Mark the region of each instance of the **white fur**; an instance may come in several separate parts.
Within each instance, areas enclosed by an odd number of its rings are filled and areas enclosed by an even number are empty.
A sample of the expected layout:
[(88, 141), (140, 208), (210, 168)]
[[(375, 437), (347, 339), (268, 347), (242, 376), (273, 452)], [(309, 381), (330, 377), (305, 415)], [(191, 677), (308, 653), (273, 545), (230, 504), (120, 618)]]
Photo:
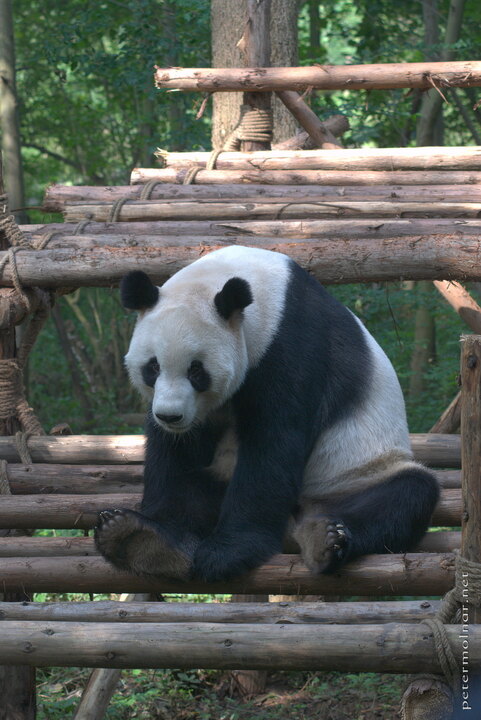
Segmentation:
[(340, 421), (320, 436), (311, 454), (305, 469), (302, 496), (311, 499), (323, 499), (333, 494), (356, 491), (378, 483), (384, 478), (405, 467), (412, 458), (403, 395), (395, 372), (385, 353), (359, 320), (355, 318), (362, 329), (373, 360), (372, 375), (366, 400), (356, 412)]
[[(288, 257), (260, 249), (232, 246), (203, 257), (177, 273), (162, 286), (158, 303), (153, 309), (142, 314), (137, 322), (126, 358), (126, 362), (132, 382), (141, 392), (152, 400), (153, 415), (183, 415), (182, 423), (167, 429), (176, 432), (184, 432), (197, 422), (202, 422), (210, 411), (222, 405), (226, 399), (232, 396), (241, 384), (249, 367), (254, 366), (262, 358), (276, 331), (283, 313), (285, 293), (288, 280)], [(228, 280), (236, 276), (245, 279), (251, 287), (254, 300), (244, 311), (242, 321), (227, 322), (221, 319), (214, 305), (214, 298)], [(207, 392), (196, 393), (186, 375), (192, 360), (201, 360), (211, 377), (212, 385)], [(161, 370), (153, 390), (145, 387), (140, 369), (152, 357), (156, 357)]]

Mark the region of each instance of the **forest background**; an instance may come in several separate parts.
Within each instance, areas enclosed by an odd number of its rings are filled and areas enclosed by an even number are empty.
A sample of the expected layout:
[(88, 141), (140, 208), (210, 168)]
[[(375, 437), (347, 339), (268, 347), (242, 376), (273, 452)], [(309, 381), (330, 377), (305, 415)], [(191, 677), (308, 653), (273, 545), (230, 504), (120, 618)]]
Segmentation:
[[(156, 165), (153, 153), (158, 146), (172, 150), (211, 149), (211, 117), (208, 109), (198, 121), (199, 95), (156, 91), (152, 78), (153, 66), (211, 67), (210, 3), (206, 0), (107, 0), (103, 2), (17, 0), (12, 4), (16, 51), (16, 73), (26, 210), (29, 222), (49, 222), (60, 218), (40, 212), (44, 190), (49, 183), (110, 185), (128, 184), (132, 167)], [(121, 311), (116, 290), (82, 289), (60, 300), (32, 355), (28, 375), (29, 399), (47, 430), (59, 422), (68, 422), (74, 433), (134, 431), (141, 403), (129, 387), (122, 361), (134, 319)], [(298, 6), (298, 64), (328, 63), (347, 64), (476, 58), (481, 39), (481, 5), (473, 0), (456, 2), (461, 19), (458, 29), (450, 33), (448, 0), (339, 0), (323, 3), (307, 0)], [(457, 392), (459, 334), (467, 329), (429, 283), (398, 283), (335, 287), (331, 290), (360, 316), (393, 360), (406, 395), (411, 431), (427, 431)], [(481, 144), (481, 112), (476, 89), (451, 90), (428, 118), (429, 92), (391, 91), (312, 93), (310, 103), (322, 120), (339, 111), (348, 117), (352, 129), (343, 137), (345, 147)], [(469, 289), (476, 296), (480, 290), (474, 282)]]

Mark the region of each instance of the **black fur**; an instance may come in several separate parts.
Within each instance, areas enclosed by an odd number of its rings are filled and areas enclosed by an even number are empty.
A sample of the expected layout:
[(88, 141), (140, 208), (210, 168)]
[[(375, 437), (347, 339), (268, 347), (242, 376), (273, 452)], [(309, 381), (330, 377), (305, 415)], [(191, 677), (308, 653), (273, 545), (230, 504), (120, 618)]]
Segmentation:
[[(207, 581), (225, 580), (255, 568), (281, 549), (289, 516), (295, 512), (306, 462), (319, 435), (362, 404), (370, 382), (371, 357), (363, 333), (353, 315), (325, 291), (320, 284), (292, 262), (283, 317), (272, 343), (257, 366), (249, 370), (240, 388), (229, 403), (235, 422), (239, 443), (238, 459), (233, 477), (227, 486), (211, 477), (208, 469), (226, 425), (221, 411), (213, 414), (205, 424), (184, 435), (172, 435), (163, 431), (150, 416), (146, 429), (145, 489), (141, 508), (150, 532), (157, 522), (160, 542), (164, 548), (166, 533), (179, 547), (189, 546), (191, 554), (191, 576)], [(367, 552), (403, 551), (413, 547), (427, 527), (437, 496), (436, 483), (430, 474), (421, 470), (400, 474), (384, 484), (332, 504), (329, 509), (333, 522), (345, 526), (345, 545), (332, 555), (337, 559), (326, 571), (332, 571), (348, 559)], [(214, 300), (223, 319), (252, 302), (249, 284), (239, 278), (231, 278)]]
[(188, 371), (187, 376), (194, 389), (198, 392), (204, 392), (208, 390), (211, 385), (211, 377), (201, 361), (197, 360), (193, 360)]
[(144, 383), (149, 387), (153, 387), (154, 386), (160, 371), (160, 368), (156, 357), (152, 357), (141, 369), (141, 372)]
[(157, 303), (159, 296), (159, 289), (153, 284), (148, 276), (142, 271), (132, 271), (122, 278), (120, 285), (121, 302), (124, 308), (135, 310), (144, 310), (152, 308)]
[(237, 277), (233, 277), (227, 281), (221, 291), (215, 295), (214, 302), (218, 312), (225, 320), (229, 320), (235, 311), (241, 311), (253, 302), (252, 293), (248, 282), (241, 278)]

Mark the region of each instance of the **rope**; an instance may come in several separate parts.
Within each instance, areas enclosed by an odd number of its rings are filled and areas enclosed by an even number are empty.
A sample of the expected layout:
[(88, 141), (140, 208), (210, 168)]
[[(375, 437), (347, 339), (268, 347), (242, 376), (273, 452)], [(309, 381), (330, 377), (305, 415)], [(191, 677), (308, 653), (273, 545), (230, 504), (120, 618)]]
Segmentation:
[[(224, 148), (220, 150), (212, 151), (206, 164), (205, 170), (214, 170), (218, 158), (221, 153), (224, 152)], [(195, 178), (198, 173), (202, 168), (200, 167), (191, 167), (185, 176), (183, 182), (184, 185), (192, 184), (195, 180)]]
[(120, 218), (120, 213), (123, 206), (130, 198), (120, 198), (114, 202), (111, 208), (109, 219), (109, 222), (119, 222)]
[(272, 110), (268, 109), (255, 108), (249, 105), (242, 105), (239, 123), (225, 142), (223, 149), (225, 151), (235, 151), (239, 150), (242, 141), (253, 141), (270, 143), (272, 139), (273, 117)]
[(60, 235), (61, 233), (62, 232), (58, 231), (53, 230), (48, 232), (42, 236), (39, 242), (33, 245), (33, 249), (40, 250), (46, 248), (48, 244), (53, 237), (58, 234)]
[(11, 495), (11, 490), (10, 483), (8, 473), (8, 464), (6, 460), (2, 459), (0, 461), (0, 495)]
[(143, 187), (141, 191), (140, 198), (142, 200), (150, 200), (153, 191), (158, 184), (161, 182), (155, 179), (152, 179), (146, 183)]
[[(477, 607), (481, 607), (481, 563), (469, 560), (458, 553), (455, 558), (455, 585), (443, 598), (440, 608), (434, 618), (421, 621), (432, 630), (436, 653), (443, 673), (455, 696), (459, 698), (461, 687), (461, 674), (459, 665), (454, 654), (445, 628), (445, 624), (460, 623), (462, 608), (467, 604)], [(466, 597), (466, 578), (469, 578), (469, 598)]]
[(29, 437), (31, 433), (18, 431), (15, 435), (15, 440), (18, 453), (22, 463), (27, 464), (32, 464), (32, 460), (28, 446), (27, 442)]
[(85, 228), (91, 221), (87, 219), (88, 220), (85, 220), (79, 221), (75, 228), (73, 232), (73, 235), (77, 235), (83, 232)]

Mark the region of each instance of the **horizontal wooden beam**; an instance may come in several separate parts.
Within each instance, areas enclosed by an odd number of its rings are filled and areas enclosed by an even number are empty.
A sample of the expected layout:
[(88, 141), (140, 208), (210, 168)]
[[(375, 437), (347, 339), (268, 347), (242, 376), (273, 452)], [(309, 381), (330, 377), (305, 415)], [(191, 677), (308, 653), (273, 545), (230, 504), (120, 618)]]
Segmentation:
[[(475, 185), (386, 185), (361, 186), (317, 185), (259, 185), (247, 184), (201, 185), (196, 184), (184, 185), (158, 183), (153, 189), (149, 200), (163, 201), (167, 200), (179, 203), (201, 201), (233, 203), (236, 199), (261, 201), (265, 203), (305, 201), (312, 200), (321, 201), (327, 199), (366, 201), (375, 200), (402, 202), (481, 202), (481, 186)], [(69, 203), (112, 203), (122, 199), (140, 201), (144, 186), (138, 185), (110, 187), (98, 186), (73, 186), (49, 185), (46, 191), (43, 207), (47, 212), (62, 212)]]
[[(144, 462), (144, 435), (73, 435), (69, 436), (30, 436), (27, 440), (33, 463), (59, 463), (89, 465), (96, 464), (127, 464)], [(411, 434), (410, 439), (414, 455), (417, 460), (432, 467), (459, 468), (461, 457), (460, 435), (422, 434)], [(0, 457), (10, 463), (20, 463), (15, 436), (0, 436)]]
[[(422, 624), (360, 625), (354, 628), (350, 625), (294, 624), (268, 624), (166, 623), (161, 624), (129, 623), (124, 624), (26, 621), (3, 621), (0, 662), (7, 664), (24, 664), (43, 666), (165, 668), (272, 669), (303, 669), (363, 672), (377, 671), (399, 673), (406, 672), (441, 673), (431, 629)], [(469, 627), (469, 651), (470, 671), (481, 667), (481, 627), (473, 625)], [(460, 625), (446, 626), (446, 634), (461, 667)]]
[[(0, 528), (9, 529), (21, 528), (90, 529), (97, 524), (98, 514), (101, 510), (117, 508), (139, 509), (141, 498), (141, 494), (127, 493), (119, 494), (107, 493), (109, 494), (78, 495), (58, 494), (10, 495), (3, 497), (0, 506)], [(461, 493), (459, 489), (443, 489), (440, 500), (433, 516), (433, 525), (460, 527), (462, 510)]]
[(70, 494), (135, 493), (141, 492), (143, 481), (143, 465), (78, 465), (37, 463), (32, 465), (14, 464), (8, 464), (8, 474), (11, 491), (13, 495), (51, 494)]
[[(376, 170), (298, 169), (292, 170), (277, 169), (271, 170), (267, 169), (243, 167), (243, 169), (218, 169), (212, 170), (200, 169), (195, 176), (195, 184), (202, 186), (206, 184), (222, 185), (235, 183), (247, 185), (254, 183), (274, 185), (311, 184), (318, 186), (327, 185), (356, 186), (395, 185), (442, 185), (451, 184), (474, 185), (481, 183), (481, 171), (447, 170), (390, 170), (392, 169)], [(153, 180), (163, 183), (183, 183), (188, 172), (188, 165), (181, 168), (172, 166), (165, 168), (134, 168), (131, 174), (131, 184), (146, 183)]]
[[(37, 463), (32, 465), (26, 465), (10, 463), (8, 467), (8, 474), (11, 492), (15, 495), (54, 494), (98, 494), (115, 493), (119, 494), (138, 493), (142, 490), (143, 476), (143, 465), (78, 465)], [(447, 488), (461, 488), (461, 476), (459, 470), (437, 470), (436, 475), (441, 486)]]
[[(339, 284), (407, 279), (450, 280), (481, 280), (481, 265), (475, 260), (481, 254), (481, 238), (475, 235), (448, 235), (410, 236), (395, 238), (382, 242), (377, 239), (359, 239), (341, 243), (337, 239), (291, 240), (269, 237), (238, 238), (242, 244), (284, 253), (306, 269), (324, 284)], [(192, 237), (190, 241), (183, 237), (183, 245), (170, 245), (162, 248), (141, 246), (134, 248), (94, 248), (90, 250), (48, 249), (38, 251), (21, 249), (16, 254), (16, 265), (22, 285), (48, 288), (116, 285), (127, 272), (138, 269), (147, 272), (155, 284), (162, 284), (176, 272), (211, 251), (226, 246), (224, 239)], [(4, 285), (13, 286), (12, 269), (9, 262), (4, 268), (1, 280)], [(5, 256), (5, 252), (0, 252), (0, 263)]]
[[(391, 171), (396, 170), (433, 170), (437, 172), (447, 170), (461, 171), (472, 170), (481, 171), (481, 147), (476, 146), (456, 147), (425, 147), (338, 149), (327, 152), (323, 150), (272, 151), (236, 152), (221, 152), (216, 161), (216, 168), (223, 170), (332, 170), (338, 171), (377, 170)], [(165, 167), (184, 168), (198, 167), (205, 168), (211, 156), (210, 152), (199, 151), (185, 152), (175, 152), (159, 151), (158, 158)]]
[[(41, 557), (45, 558), (52, 557), (78, 556), (85, 555), (93, 556), (98, 554), (92, 537), (80, 537), (60, 536), (52, 537), (9, 536), (0, 538), (0, 557)], [(416, 549), (416, 551), (442, 553), (450, 553), (460, 548), (461, 540), (460, 531), (436, 531), (427, 533)]]
[(113, 593), (124, 592), (183, 593), (299, 594), (389, 596), (440, 596), (453, 586), (454, 578), (454, 556), (449, 553), (412, 553), (403, 555), (369, 555), (349, 563), (338, 575), (313, 576), (297, 555), (276, 555), (259, 568), (244, 576), (230, 581), (206, 584), (195, 580), (188, 582), (166, 579), (147, 579), (116, 570), (101, 557), (74, 556), (47, 558), (43, 557), (3, 558), (0, 564), (0, 586), (6, 591), (38, 592)]
[(293, 67), (235, 68), (156, 68), (154, 75), (156, 88), (187, 91), (216, 92), (234, 91), (241, 92), (263, 92), (285, 90), (292, 90), (302, 92), (307, 88), (322, 90), (380, 89), (413, 88), (426, 89), (452, 87), (472, 87), (481, 85), (481, 61), (460, 61), (452, 62), (396, 63), (352, 65), (335, 65), (325, 64), (313, 66)]
[(333, 603), (309, 602), (257, 602), (253, 603), (175, 602), (123, 602), (110, 600), (90, 602), (1, 602), (0, 607), (0, 621), (83, 622), (122, 623), (190, 623), (194, 622), (221, 623), (275, 623), (280, 624), (323, 623), (383, 624), (390, 622), (418, 622), (433, 616), (441, 603), (435, 600), (339, 602)]
[[(119, 211), (119, 218), (123, 221), (181, 220), (198, 219), (202, 220), (275, 219), (282, 216), (287, 219), (300, 218), (373, 217), (377, 218), (392, 217), (452, 217), (477, 218), (481, 213), (481, 202), (424, 201), (418, 202), (405, 200), (400, 203), (396, 198), (386, 201), (370, 201), (342, 200), (338, 198), (319, 200), (313, 198), (304, 200), (280, 199), (256, 202), (252, 200), (216, 201), (156, 201), (128, 200)], [(64, 215), (67, 222), (79, 222), (86, 219), (105, 223), (111, 218), (112, 206), (109, 202), (85, 203), (78, 202), (65, 205)]]
[(462, 218), (338, 218), (334, 219), (264, 220), (240, 220), (216, 221), (200, 220), (103, 223), (89, 222), (83, 233), (74, 235), (75, 225), (70, 223), (30, 227), (27, 235), (34, 248), (47, 234), (51, 235), (48, 245), (49, 250), (58, 248), (81, 250), (105, 247), (134, 248), (139, 246), (159, 249), (172, 246), (186, 247), (201, 241), (209, 246), (215, 244), (256, 244), (256, 238), (292, 238), (296, 241), (307, 238), (313, 243), (325, 239), (338, 239), (351, 241), (358, 239), (396, 239), (429, 235), (454, 236), (460, 241), (466, 235), (481, 236), (481, 220)]

